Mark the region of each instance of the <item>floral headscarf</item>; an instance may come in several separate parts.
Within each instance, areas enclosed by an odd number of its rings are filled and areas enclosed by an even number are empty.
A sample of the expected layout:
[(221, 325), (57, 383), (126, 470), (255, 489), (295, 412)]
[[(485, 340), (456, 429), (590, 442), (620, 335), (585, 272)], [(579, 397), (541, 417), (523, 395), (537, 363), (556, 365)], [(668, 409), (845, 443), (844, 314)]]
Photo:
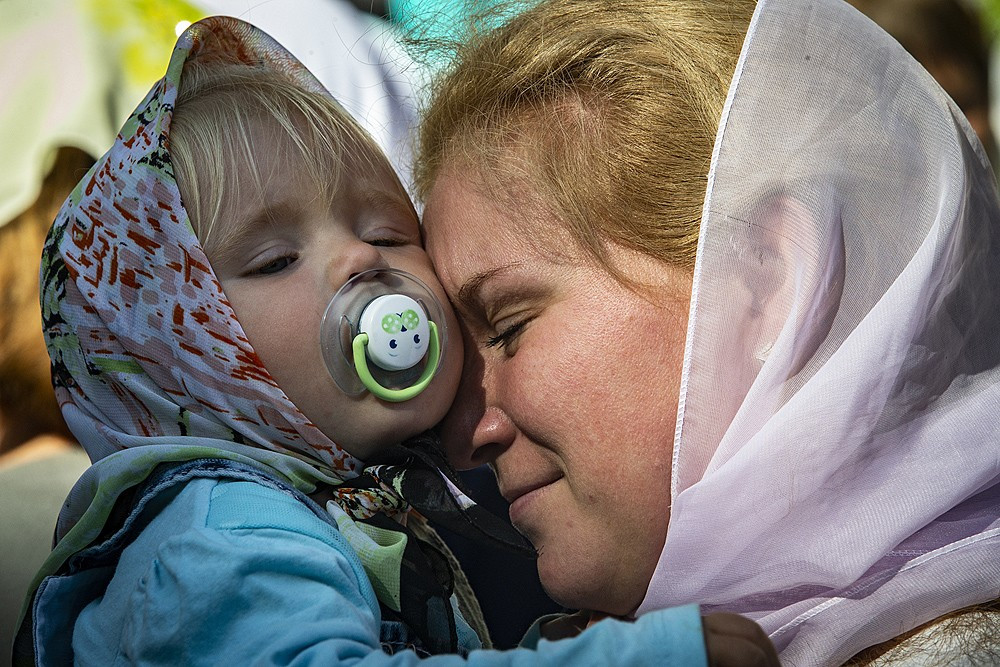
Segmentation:
[[(125, 124), (111, 149), (83, 179), (60, 210), (42, 255), (41, 296), (45, 333), (52, 361), (54, 387), (66, 421), (94, 463), (71, 493), (57, 525), (57, 545), (35, 584), (98, 536), (119, 494), (145, 480), (159, 464), (217, 457), (271, 469), (304, 494), (324, 484), (334, 486), (337, 507), (331, 508), (348, 539), (364, 537), (343, 522), (371, 521), (382, 529), (406, 531), (389, 518), (416, 506), (439, 519), (462, 515), (456, 523), (469, 525), (468, 512), (479, 510), (436, 471), (440, 460), (426, 447), (420, 455), (399, 454), (396, 465), (367, 468), (313, 425), (282, 391), (253, 350), (191, 226), (177, 186), (169, 152), (169, 131), (179, 83), (188, 61), (218, 59), (274, 69), (309, 91), (328, 94), (304, 67), (266, 34), (234, 18), (214, 17), (192, 25), (179, 39), (166, 72)], [(487, 530), (503, 531), (515, 544), (520, 541), (500, 523), (490, 522)], [(375, 556), (362, 546), (358, 551), (364, 563)], [(382, 602), (398, 607), (398, 597), (385, 601), (377, 584)]]

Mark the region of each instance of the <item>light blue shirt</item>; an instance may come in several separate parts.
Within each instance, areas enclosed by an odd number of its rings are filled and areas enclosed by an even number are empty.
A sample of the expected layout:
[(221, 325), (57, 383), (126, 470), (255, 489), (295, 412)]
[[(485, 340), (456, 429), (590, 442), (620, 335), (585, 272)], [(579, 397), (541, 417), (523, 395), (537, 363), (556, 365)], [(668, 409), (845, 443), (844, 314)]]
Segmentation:
[[(380, 644), (386, 633), (375, 594), (355, 553), (338, 531), (293, 496), (251, 481), (233, 481), (197, 478), (161, 494), (147, 509), (157, 514), (124, 550), (104, 593), (79, 611), (72, 632), (73, 660), (80, 665), (156, 664), (171, 665), (347, 664), (410, 665), (421, 660), (413, 650), (386, 655)], [(497, 651), (476, 650), (480, 641), (462, 618), (458, 619), (459, 648), (471, 654), (428, 657), (433, 664), (514, 665), (706, 665), (700, 617), (696, 605), (647, 614), (634, 623), (603, 621), (572, 640), (540, 641), (532, 648)]]

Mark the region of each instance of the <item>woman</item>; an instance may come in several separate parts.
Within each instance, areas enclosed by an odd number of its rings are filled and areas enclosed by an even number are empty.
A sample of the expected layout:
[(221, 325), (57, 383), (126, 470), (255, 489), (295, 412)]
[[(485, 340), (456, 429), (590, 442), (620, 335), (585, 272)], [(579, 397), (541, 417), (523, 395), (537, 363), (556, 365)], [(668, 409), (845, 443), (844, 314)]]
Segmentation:
[(457, 63), (439, 83), (424, 122), (417, 170), (429, 251), (467, 330), (465, 383), (444, 429), (450, 457), (462, 467), (491, 463), (515, 524), (537, 547), (539, 576), (550, 596), (566, 606), (626, 618), (683, 601), (746, 614), (765, 627), (787, 665), (884, 664), (913, 656), (945, 663), (967, 656), (989, 665), (1000, 652), (996, 599), (1000, 577), (1000, 458), (997, 435), (1000, 293), (988, 278), (1000, 272), (1000, 211), (988, 162), (966, 120), (926, 72), (880, 29), (840, 0), (689, 0), (624, 3), (600, 0), (547, 0), (460, 50)]

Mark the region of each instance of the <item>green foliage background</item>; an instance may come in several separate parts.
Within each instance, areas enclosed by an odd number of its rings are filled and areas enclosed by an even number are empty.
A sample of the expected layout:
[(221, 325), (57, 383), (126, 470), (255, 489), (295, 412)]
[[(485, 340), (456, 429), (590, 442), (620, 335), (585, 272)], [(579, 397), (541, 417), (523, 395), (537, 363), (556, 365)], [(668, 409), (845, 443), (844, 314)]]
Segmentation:
[(1000, 0), (982, 0), (982, 21), (988, 37), (994, 43), (1000, 35)]

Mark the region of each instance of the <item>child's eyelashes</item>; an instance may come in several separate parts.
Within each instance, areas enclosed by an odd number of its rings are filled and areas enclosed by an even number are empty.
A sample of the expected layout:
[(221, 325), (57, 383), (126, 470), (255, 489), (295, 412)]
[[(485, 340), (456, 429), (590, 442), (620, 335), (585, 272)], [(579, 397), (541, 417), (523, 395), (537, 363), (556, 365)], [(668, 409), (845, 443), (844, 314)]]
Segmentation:
[(296, 262), (299, 258), (295, 255), (282, 255), (282, 256), (271, 259), (253, 268), (249, 271), (249, 275), (273, 275), (282, 272)]
[(418, 227), (414, 223), (412, 230), (407, 226), (401, 225), (381, 225), (365, 230), (359, 230), (358, 238), (371, 246), (393, 248), (414, 245), (421, 246), (421, 239)]
[(396, 237), (394, 238), (379, 238), (365, 241), (370, 245), (378, 247), (399, 247), (412, 244), (413, 240)]
[(415, 245), (420, 246), (422, 245), (419, 225), (415, 218), (404, 218), (398, 215), (391, 217), (383, 215), (377, 215), (372, 217), (362, 216), (356, 224), (355, 233), (358, 239), (372, 246), (391, 248)]

